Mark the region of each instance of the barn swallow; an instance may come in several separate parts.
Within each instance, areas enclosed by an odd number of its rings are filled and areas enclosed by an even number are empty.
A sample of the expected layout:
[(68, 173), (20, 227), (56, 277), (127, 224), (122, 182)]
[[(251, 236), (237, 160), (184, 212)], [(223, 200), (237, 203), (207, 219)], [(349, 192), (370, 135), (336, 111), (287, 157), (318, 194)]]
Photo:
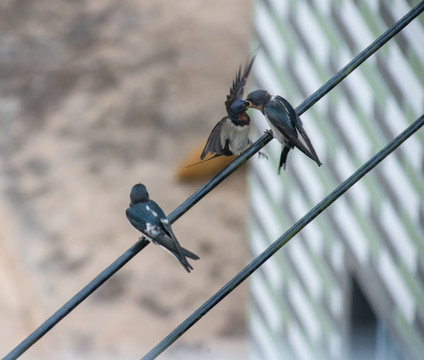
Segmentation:
[(215, 155), (212, 158), (224, 155), (229, 156), (241, 154), (251, 143), (248, 136), (250, 129), (250, 119), (246, 112), (247, 108), (251, 104), (247, 101), (242, 99), (245, 84), (255, 58), (254, 55), (247, 63), (243, 71), (241, 67), (239, 68), (226, 99), (225, 104), (227, 115), (220, 120), (213, 129), (201, 154), (201, 160), (203, 160), (209, 152)]
[[(250, 107), (260, 110), (265, 116), (271, 128), (273, 135), (283, 146), (278, 171), (279, 175), (282, 166), (285, 169), (289, 151), (296, 147), (306, 155), (316, 162), (320, 166), (322, 165), (313, 147), (311, 142), (304, 129), (299, 116), (287, 100), (278, 95), (276, 96), (270, 95), (266, 90), (256, 90), (247, 95), (247, 100), (250, 104)], [(303, 139), (304, 143), (298, 138), (298, 131)]]
[(163, 211), (154, 201), (149, 199), (149, 195), (144, 185), (139, 183), (133, 186), (130, 195), (130, 204), (126, 211), (126, 215), (129, 221), (134, 227), (145, 235), (155, 244), (163, 247), (178, 259), (188, 273), (194, 268), (188, 263), (186, 257), (196, 260), (200, 258), (197, 255), (184, 248), (182, 248), (177, 240), (169, 222)]

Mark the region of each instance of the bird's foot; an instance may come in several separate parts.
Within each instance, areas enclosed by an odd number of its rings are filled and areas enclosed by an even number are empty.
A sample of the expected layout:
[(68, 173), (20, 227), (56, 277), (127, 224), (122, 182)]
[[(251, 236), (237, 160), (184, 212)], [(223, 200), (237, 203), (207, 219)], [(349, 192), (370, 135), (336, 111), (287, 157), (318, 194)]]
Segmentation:
[(272, 136), (273, 138), (274, 136), (273, 131), (270, 129), (268, 129), (263, 132), (266, 134), (268, 134)]
[(258, 151), (258, 159), (262, 159), (261, 158), (268, 160), (268, 156), (264, 153), (260, 151)]

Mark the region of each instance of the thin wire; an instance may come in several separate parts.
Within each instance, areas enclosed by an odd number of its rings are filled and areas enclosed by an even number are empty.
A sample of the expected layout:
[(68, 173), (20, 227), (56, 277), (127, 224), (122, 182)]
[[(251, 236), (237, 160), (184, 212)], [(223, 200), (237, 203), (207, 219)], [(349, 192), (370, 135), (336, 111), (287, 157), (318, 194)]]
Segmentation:
[[(60, 321), (99, 287), (146, 246), (150, 242), (141, 239), (136, 243), (109, 266), (41, 325), (2, 359), (9, 360), (16, 359), (56, 325)], [(295, 109), (299, 115), (303, 113), (330, 91), (356, 68), (407, 25), (424, 10), (424, 1), (422, 1), (406, 15), (395, 24), (363, 51), (319, 89)], [(265, 134), (253, 144), (244, 152), (224, 169), (192, 195), (172, 212), (168, 216), (170, 223), (173, 223), (188, 211), (192, 207), (218, 185), (241, 166), (272, 139), (271, 135)]]
[(150, 360), (154, 359), (173, 343), (215, 306), (253, 273), (308, 224), (340, 197), (349, 189), (393, 151), (420, 128), (424, 123), (424, 114), (411, 125), (407, 129), (394, 139), (333, 191), (303, 217), (293, 225), (290, 229), (274, 242), (231, 280), (225, 285), (202, 305), (164, 339), (142, 358), (142, 360)]
[(3, 360), (10, 360), (18, 358), (21, 355), (66, 316), (75, 308), (121, 268), (147, 245), (149, 241), (142, 237), (130, 248), (88, 284), (75, 295), (50, 317), (39, 327), (19, 344), (19, 345), (3, 358)]

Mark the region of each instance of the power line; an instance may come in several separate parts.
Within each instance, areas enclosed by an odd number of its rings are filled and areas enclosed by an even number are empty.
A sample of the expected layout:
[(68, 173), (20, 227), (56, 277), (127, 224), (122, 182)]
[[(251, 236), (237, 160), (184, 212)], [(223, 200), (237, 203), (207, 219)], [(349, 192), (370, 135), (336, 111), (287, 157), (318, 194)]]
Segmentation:
[(424, 114), (387, 145), (334, 190), (303, 217), (293, 225), (290, 229), (274, 242), (231, 280), (211, 297), (148, 353), (141, 360), (149, 360), (154, 359), (159, 355), (187, 331), (191, 327), (254, 272), (300, 231), (339, 198), (356, 183), (413, 134), (424, 124)]
[[(144, 248), (150, 242), (142, 238), (130, 248), (87, 285), (75, 295), (32, 333), (3, 358), (3, 360), (10, 360), (18, 358), (22, 354), (49, 331), (116, 272)], [(300, 105), (296, 109), (299, 115), (303, 113), (311, 107), (337, 85), (368, 58), (406, 26), (424, 10), (424, 0), (378, 38), (368, 47), (354, 58), (354, 59)], [(168, 217), (171, 224), (178, 219), (213, 189), (234, 172), (273, 138), (270, 134), (265, 134), (253, 144), (242, 154), (192, 195), (172, 212)]]

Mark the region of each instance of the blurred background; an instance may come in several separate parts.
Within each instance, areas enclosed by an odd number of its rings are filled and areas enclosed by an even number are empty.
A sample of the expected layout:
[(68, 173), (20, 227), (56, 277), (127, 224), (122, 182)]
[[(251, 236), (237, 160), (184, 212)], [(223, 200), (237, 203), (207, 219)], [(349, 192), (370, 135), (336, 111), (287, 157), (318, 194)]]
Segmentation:
[[(0, 197), (0, 353), (5, 354), (136, 241), (139, 235), (125, 217), (131, 186), (142, 181), (154, 199), (168, 214), (203, 184), (206, 179), (185, 184), (176, 180), (176, 172), (188, 153), (204, 142), (215, 124), (225, 114), (224, 101), (236, 71), (249, 54), (251, 5), (245, 1), (183, 1), (120, 1), (36, 1), (5, 1), (0, 4)], [(183, 245), (200, 256), (201, 260), (193, 263), (195, 270), (189, 275), (167, 252), (150, 245), (21, 358), (31, 359), (72, 359), (139, 358), (240, 270), (247, 261), (245, 176), (240, 170), (174, 225), (175, 233)], [(181, 352), (219, 356), (219, 351), (242, 353), (246, 326), (246, 286), (224, 302), (166, 355)]]
[[(422, 359), (424, 351), (424, 131), (420, 129), (394, 152), (310, 224), (252, 276), (249, 286), (249, 353), (252, 359)], [(275, 140), (267, 146), (268, 162), (249, 162), (248, 187), (251, 215), (248, 222), (250, 243), (253, 255), (258, 254), (345, 179), (424, 113), (424, 18), (422, 14), (302, 116), (302, 121), (323, 164), (320, 168), (298, 151), (290, 152), (286, 171), (279, 177), (274, 175), (281, 149)], [(251, 87), (268, 89), (270, 93), (281, 94), (294, 104), (299, 104), (415, 6), (424, 2), (399, 0), (317, 1), (298, 0), (290, 2), (255, 1), (253, 16), (253, 40), (263, 46), (256, 60)], [(261, 117), (253, 112), (253, 139), (263, 131)]]
[[(169, 214), (211, 176), (204, 167), (184, 168), (197, 158), (213, 126), (225, 115), (224, 101), (237, 69), (260, 44), (248, 89), (260, 88), (282, 95), (296, 107), (419, 1), (391, 0), (321, 2), (302, 0), (287, 2), (263, 0), (154, 2), (140, 1), (6, 1), (0, 5), (0, 353), (6, 354), (140, 237), (125, 218), (131, 186), (140, 181), (145, 184), (152, 198)], [(323, 165), (320, 169), (300, 152), (290, 152), (286, 171), (276, 175), (281, 146), (274, 140), (264, 149), (270, 160), (252, 158), (247, 169), (240, 169), (175, 223), (173, 228), (182, 245), (201, 256), (190, 275), (166, 252), (151, 244), (23, 355), (22, 359), (139, 359), (289, 227), (348, 176), (424, 112), (424, 23), (422, 15), (301, 118)], [(424, 209), (423, 158), (424, 138), (422, 129), (268, 262), (175, 343), (160, 358), (171, 359), (416, 359), (424, 352)], [(251, 111), (254, 127), (250, 137), (255, 141), (267, 127), (260, 114)]]

